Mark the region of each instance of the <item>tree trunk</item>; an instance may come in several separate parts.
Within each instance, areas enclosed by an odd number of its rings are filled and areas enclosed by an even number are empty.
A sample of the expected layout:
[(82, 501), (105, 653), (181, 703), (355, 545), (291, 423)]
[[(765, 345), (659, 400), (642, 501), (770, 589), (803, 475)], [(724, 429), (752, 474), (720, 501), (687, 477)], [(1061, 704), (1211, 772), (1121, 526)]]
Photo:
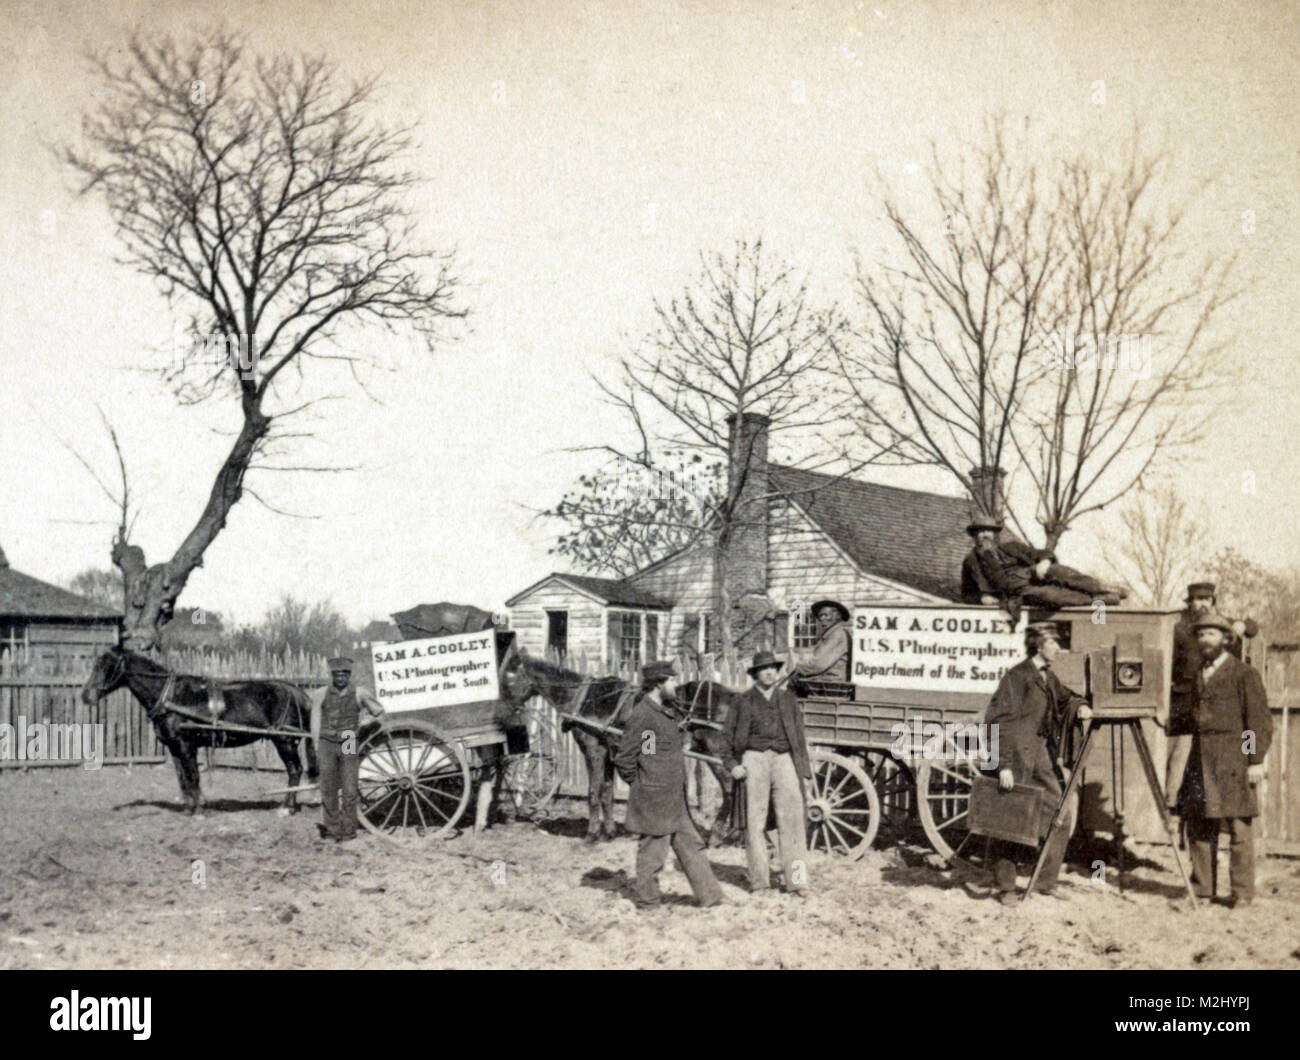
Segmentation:
[(169, 561), (147, 565), (143, 549), (125, 541), (125, 527), (121, 528), (112, 550), (112, 561), (122, 571), (124, 584), (124, 618), (122, 643), (133, 650), (146, 651), (156, 649), (161, 631), (172, 618), (176, 602), (193, 571), (202, 564), (204, 552), (224, 527), (228, 513), (241, 496), (243, 477), (258, 447), (269, 431), (272, 420), (260, 411), (260, 397), (246, 389), (243, 402), (244, 416), (243, 426), (215, 479), (202, 515)]

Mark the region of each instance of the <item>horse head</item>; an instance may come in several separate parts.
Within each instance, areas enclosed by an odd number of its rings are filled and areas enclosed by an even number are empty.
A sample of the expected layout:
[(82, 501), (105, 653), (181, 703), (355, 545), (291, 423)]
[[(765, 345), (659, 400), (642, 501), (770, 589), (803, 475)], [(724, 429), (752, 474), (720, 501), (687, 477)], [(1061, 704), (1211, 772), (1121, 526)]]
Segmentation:
[(105, 651), (96, 659), (89, 676), (81, 691), (81, 700), (88, 705), (93, 705), (102, 698), (126, 683), (128, 666), (128, 650), (119, 644)]

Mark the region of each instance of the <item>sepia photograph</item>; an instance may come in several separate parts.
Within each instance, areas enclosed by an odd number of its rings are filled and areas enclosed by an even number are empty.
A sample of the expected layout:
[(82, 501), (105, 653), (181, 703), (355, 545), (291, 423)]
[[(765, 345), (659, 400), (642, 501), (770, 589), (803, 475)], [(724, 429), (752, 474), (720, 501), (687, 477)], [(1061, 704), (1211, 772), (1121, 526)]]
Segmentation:
[[(49, 972), (39, 1026), (162, 1040), (164, 981), (76, 979), (76, 972), (739, 970), (959, 971), (994, 999), (1009, 971), (1144, 972), (1099, 1010), (1106, 1031), (1250, 1032), (1254, 991), (1230, 975), (1300, 970), (1300, 682), (1299, 272), (1296, 0), (1173, 3), (1064, 0), (633, 0), (227, 0), (0, 0), (4, 316), (0, 439), (0, 971)], [(1153, 975), (1191, 970), (1217, 977), (1192, 990)]]

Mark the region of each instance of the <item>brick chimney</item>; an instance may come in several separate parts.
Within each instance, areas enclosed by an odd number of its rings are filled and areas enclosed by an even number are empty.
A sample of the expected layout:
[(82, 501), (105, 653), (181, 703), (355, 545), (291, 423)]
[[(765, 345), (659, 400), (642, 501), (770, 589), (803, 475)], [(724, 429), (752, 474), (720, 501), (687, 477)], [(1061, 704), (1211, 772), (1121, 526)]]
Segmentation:
[(737, 648), (742, 652), (770, 645), (769, 623), (765, 621), (768, 614), (769, 478), (767, 465), (770, 419), (762, 414), (748, 412), (729, 417), (728, 491), (739, 489), (725, 569), (722, 573), (730, 601), (733, 642), (738, 640)]
[(1005, 485), (1006, 471), (997, 468), (975, 467), (970, 470), (971, 492), (969, 503), (970, 515), (972, 519), (990, 517), (1001, 520), (1005, 509)]

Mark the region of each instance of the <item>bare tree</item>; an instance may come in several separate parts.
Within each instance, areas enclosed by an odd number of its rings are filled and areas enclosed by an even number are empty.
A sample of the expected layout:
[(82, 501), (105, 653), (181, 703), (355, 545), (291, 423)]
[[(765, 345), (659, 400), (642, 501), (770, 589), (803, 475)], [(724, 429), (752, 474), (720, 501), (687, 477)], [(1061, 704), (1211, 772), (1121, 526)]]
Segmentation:
[(123, 608), (123, 582), (121, 572), (117, 570), (97, 568), (87, 568), (75, 575), (66, 585), (69, 590), (87, 599), (118, 609)]
[[(897, 445), (901, 460), (947, 468), (991, 515), (1006, 505), (1004, 475), (1022, 469), (1033, 487), (1036, 520), (1050, 549), (1078, 518), (1109, 503), (1143, 480), (1156, 463), (1199, 439), (1208, 413), (1204, 392), (1217, 384), (1222, 344), (1210, 338), (1212, 322), (1234, 293), (1228, 285), (1233, 261), (1208, 254), (1192, 262), (1179, 209), (1165, 209), (1167, 155), (1146, 150), (1136, 134), (1118, 166), (1087, 153), (1033, 159), (1024, 143), (1012, 143), (1002, 122), (991, 121), (984, 147), (952, 167), (932, 153), (933, 224), (905, 214), (897, 199), (887, 194), (884, 209), (900, 248), (899, 263), (858, 268), (858, 286), (869, 315), (868, 340), (861, 353), (839, 355), (840, 368), (862, 430), (878, 446), (882, 432)], [(1024, 537), (1031, 520), (1012, 506), (1006, 514)]]
[[(820, 435), (813, 469), (854, 470), (866, 461), (847, 467), (847, 453), (829, 438), (841, 412), (827, 397), (832, 351), (848, 342), (849, 323), (837, 305), (814, 307), (806, 280), (788, 264), (774, 259), (760, 240), (737, 242), (730, 253), (701, 254), (701, 273), (678, 297), (653, 301), (655, 326), (620, 366), (614, 383), (600, 385), (607, 398), (627, 412), (637, 443), (631, 448), (599, 447), (627, 464), (671, 482), (680, 473), (680, 453), (697, 453), (706, 461), (720, 458), (726, 473), (713, 489), (678, 483), (693, 498), (689, 504), (642, 513), (649, 522), (667, 520), (680, 547), (707, 541), (713, 552), (714, 604), (720, 642), (727, 647), (743, 642), (756, 617), (766, 613), (766, 586), (738, 582), (730, 553), (737, 535), (765, 523), (768, 505), (779, 494), (765, 487), (768, 435), (778, 447), (786, 436)], [(737, 429), (751, 416), (764, 417), (766, 432)], [(737, 634), (733, 628), (738, 619), (746, 624)]]
[(317, 364), (338, 360), (354, 373), (362, 359), (341, 352), (331, 342), (346, 327), (367, 323), (414, 332), (431, 350), (447, 319), (465, 315), (453, 302), (456, 288), (450, 257), (417, 249), (403, 193), (415, 179), (399, 165), (411, 133), (368, 120), (376, 82), (343, 83), (336, 68), (320, 57), (252, 56), (238, 36), (220, 32), (188, 42), (132, 36), (126, 49), (92, 57), (103, 91), (83, 122), (82, 144), (61, 149), (61, 156), (80, 177), (80, 192), (103, 194), (123, 248), (122, 261), (158, 281), (169, 304), (192, 313), (192, 343), (164, 373), (181, 403), (218, 399), (238, 408), (241, 427), (215, 476), (203, 511), (169, 560), (149, 565), (141, 548), (130, 543), (126, 502), (111, 557), (126, 579), (126, 641), (139, 648), (153, 647), (187, 581), (244, 493), (271, 505), (245, 482), (250, 471), (333, 470), (284, 461), (291, 445), (308, 434), (289, 419), (315, 404), (286, 397), (286, 378), (299, 386)]
[(1193, 507), (1172, 483), (1166, 482), (1153, 489), (1136, 489), (1127, 495), (1118, 510), (1124, 533), (1108, 540), (1105, 553), (1116, 573), (1135, 589), (1142, 602), (1152, 607), (1172, 607), (1182, 600), (1180, 593), (1194, 576), (1201, 572), (1207, 552), (1207, 516), (1203, 505)]

